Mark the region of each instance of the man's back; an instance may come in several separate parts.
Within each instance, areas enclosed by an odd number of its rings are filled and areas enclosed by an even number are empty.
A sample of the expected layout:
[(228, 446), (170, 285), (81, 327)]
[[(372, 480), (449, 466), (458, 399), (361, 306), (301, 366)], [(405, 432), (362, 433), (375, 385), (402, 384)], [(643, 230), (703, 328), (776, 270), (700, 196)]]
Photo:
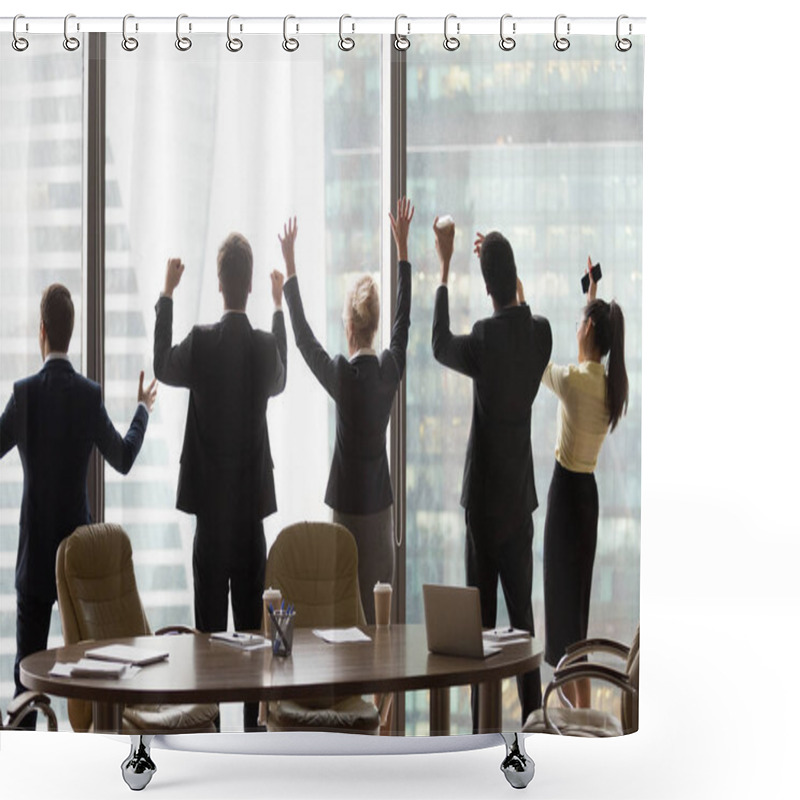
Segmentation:
[(502, 309), (475, 324), (471, 333), (465, 336), (454, 336), (450, 333), (446, 286), (437, 291), (433, 330), (433, 354), (441, 363), (473, 378), (473, 415), (465, 465), (461, 501), (462, 507), (479, 509), (487, 514), (501, 513), (509, 508), (521, 508), (532, 512), (538, 505), (534, 481), (531, 442), (531, 408), (552, 349), (552, 337), (549, 322), (543, 317), (531, 315), (529, 307), (523, 304)]
[(104, 409), (99, 385), (78, 374), (65, 358), (49, 360), (38, 373), (17, 382), (3, 418), (0, 455), (17, 445), (24, 470), (23, 494), (20, 515), (20, 534), (17, 564), (16, 585), (21, 591), (55, 596), (54, 577), (54, 558), (58, 544), (77, 527), (90, 521), (86, 483), (90, 453), (95, 443), (115, 469), (124, 473), (129, 471), (141, 446), (147, 422), (147, 412), (138, 410), (131, 428), (124, 440), (116, 433)]
[(267, 399), (283, 390), (285, 383), (286, 342), (282, 314), (276, 314), (273, 323), (275, 334), (253, 329), (244, 313), (228, 313), (216, 324), (195, 327), (181, 344), (171, 348), (172, 299), (161, 298), (157, 305), (154, 359), (155, 374), (163, 383), (190, 388), (190, 396), (181, 461), (177, 507), (188, 513), (203, 512), (206, 508), (237, 501), (229, 492), (235, 489), (239, 500), (251, 506), (254, 518), (261, 519), (276, 509), (273, 469), (266, 419)]

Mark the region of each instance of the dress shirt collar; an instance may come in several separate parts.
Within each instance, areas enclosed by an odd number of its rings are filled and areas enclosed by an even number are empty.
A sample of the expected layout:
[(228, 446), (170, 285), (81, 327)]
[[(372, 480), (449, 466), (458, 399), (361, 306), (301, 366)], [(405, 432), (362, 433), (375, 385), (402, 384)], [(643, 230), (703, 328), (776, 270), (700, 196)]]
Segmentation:
[(370, 356), (377, 357), (376, 351), (372, 348), (361, 348), (352, 355), (350, 359), (349, 359), (351, 363), (356, 359), (362, 356)]
[(60, 352), (51, 351), (46, 357), (44, 361), (45, 365), (51, 361), (65, 361), (71, 364), (69, 357), (66, 353)]

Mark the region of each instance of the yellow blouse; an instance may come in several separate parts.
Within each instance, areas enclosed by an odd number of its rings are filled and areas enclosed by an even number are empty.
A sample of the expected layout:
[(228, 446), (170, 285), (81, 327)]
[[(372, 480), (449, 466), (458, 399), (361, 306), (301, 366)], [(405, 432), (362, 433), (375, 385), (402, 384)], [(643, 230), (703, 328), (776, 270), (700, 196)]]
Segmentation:
[(551, 362), (546, 368), (541, 381), (560, 399), (558, 412), (555, 457), (562, 466), (573, 472), (590, 473), (594, 471), (602, 444), (609, 428), (609, 416), (606, 400), (606, 377), (604, 365), (596, 362), (586, 361), (578, 365), (559, 366)]

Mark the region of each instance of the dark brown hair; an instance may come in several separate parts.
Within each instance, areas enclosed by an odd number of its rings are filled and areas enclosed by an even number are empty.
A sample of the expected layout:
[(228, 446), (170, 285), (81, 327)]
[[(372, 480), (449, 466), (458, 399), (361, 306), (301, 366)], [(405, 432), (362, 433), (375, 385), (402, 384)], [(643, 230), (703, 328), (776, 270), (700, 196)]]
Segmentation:
[(74, 326), (74, 308), (70, 292), (64, 285), (56, 283), (49, 286), (44, 290), (40, 305), (40, 316), (51, 351), (67, 353)]
[(609, 303), (600, 299), (596, 299), (587, 304), (584, 313), (585, 318), (593, 322), (594, 342), (600, 352), (601, 358), (608, 354), (607, 381), (607, 405), (609, 413), (610, 430), (613, 431), (622, 415), (627, 411), (629, 388), (624, 356), (624, 317), (620, 306), (613, 300)]
[(231, 233), (225, 240), (220, 247), (217, 258), (217, 271), (227, 308), (238, 309), (245, 309), (252, 278), (253, 262), (252, 249), (247, 239), (239, 233)]
[(513, 301), (516, 295), (517, 271), (512, 247), (508, 241), (501, 233), (495, 231), (488, 233), (481, 244), (480, 255), (480, 264), (483, 277), (489, 293), (500, 307), (504, 307)]

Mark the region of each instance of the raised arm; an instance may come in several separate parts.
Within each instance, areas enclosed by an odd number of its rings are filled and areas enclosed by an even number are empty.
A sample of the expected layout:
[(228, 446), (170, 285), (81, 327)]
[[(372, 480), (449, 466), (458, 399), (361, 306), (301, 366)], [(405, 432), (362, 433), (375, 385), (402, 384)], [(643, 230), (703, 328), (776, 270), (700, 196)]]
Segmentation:
[(191, 372), (191, 333), (178, 345), (172, 347), (173, 299), (173, 293), (181, 280), (185, 267), (180, 258), (170, 258), (167, 264), (164, 289), (156, 304), (156, 318), (154, 338), (154, 372), (157, 379), (170, 386), (180, 386), (190, 388)]
[(123, 474), (128, 474), (141, 448), (148, 422), (149, 414), (153, 407), (156, 398), (157, 388), (155, 378), (145, 390), (144, 385), (144, 372), (139, 373), (138, 404), (132, 421), (124, 439), (117, 431), (107, 414), (102, 398), (98, 396), (99, 407), (95, 425), (95, 443), (107, 462), (117, 471)]
[(273, 270), (270, 276), (271, 280), (271, 287), (275, 310), (273, 317), (272, 333), (275, 338), (277, 350), (277, 356), (275, 366), (268, 390), (268, 396), (274, 396), (281, 393), (285, 387), (287, 376), (287, 342), (284, 317), (281, 306), (282, 293), (284, 284), (284, 275), (277, 270)]
[(444, 227), (438, 227), (438, 215), (434, 221), (435, 247), (440, 263), (440, 285), (437, 290), (435, 302), (432, 335), (432, 346), (435, 359), (448, 367), (471, 377), (476, 377), (478, 373), (477, 341), (473, 334), (456, 336), (450, 331), (449, 300), (447, 284), (454, 247), (455, 226), (451, 224)]
[(414, 207), (407, 198), (403, 197), (397, 201), (397, 218), (388, 213), (398, 255), (398, 283), (395, 316), (391, 333), (390, 350), (398, 369), (398, 377), (402, 378), (405, 369), (408, 334), (410, 323), (411, 289), (411, 269), (408, 259), (408, 236), (410, 224), (414, 214)]
[(316, 338), (306, 319), (300, 294), (295, 262), (294, 245), (297, 234), (296, 216), (284, 225), (283, 236), (278, 236), (286, 269), (286, 280), (283, 285), (283, 293), (288, 306), (297, 347), (314, 375), (334, 400), (338, 400), (339, 386), (335, 363)]
[(4, 411), (0, 417), (0, 459), (17, 444), (16, 415), (17, 417), (15, 397), (13, 391)]

